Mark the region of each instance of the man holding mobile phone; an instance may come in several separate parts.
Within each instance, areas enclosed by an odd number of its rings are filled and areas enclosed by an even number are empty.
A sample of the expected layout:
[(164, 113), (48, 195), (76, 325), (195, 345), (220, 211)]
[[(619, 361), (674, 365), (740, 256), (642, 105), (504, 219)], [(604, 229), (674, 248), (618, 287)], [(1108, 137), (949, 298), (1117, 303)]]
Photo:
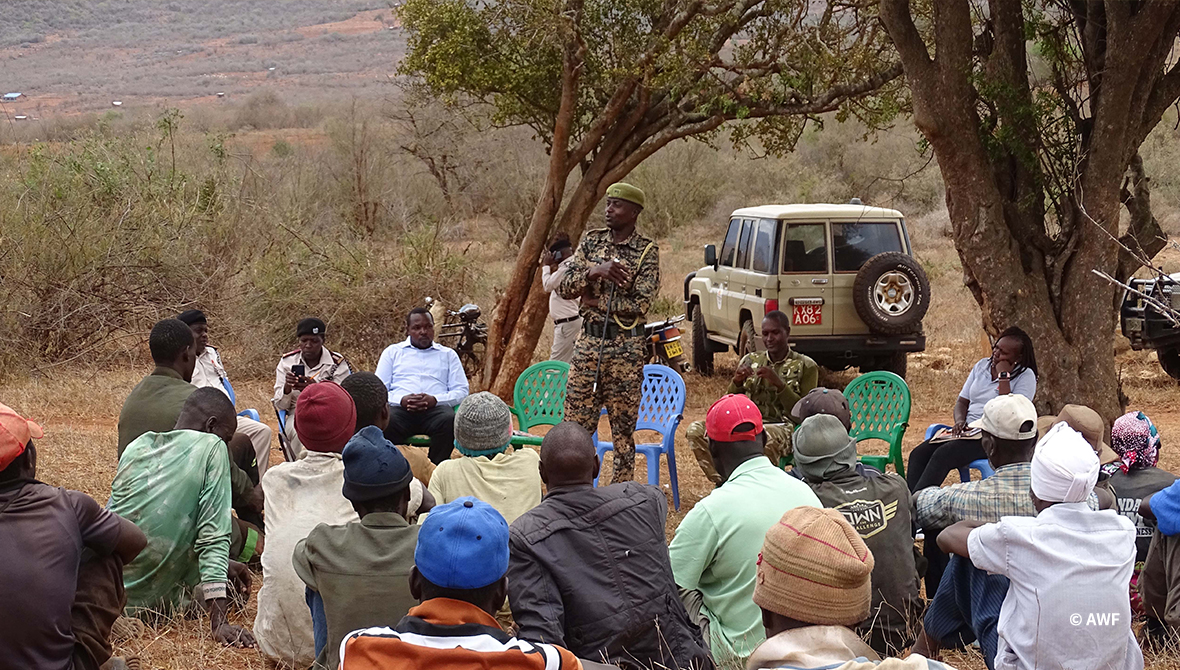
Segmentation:
[(304, 451), (294, 428), (294, 408), (300, 392), (311, 384), (324, 381), (332, 381), (338, 383), (351, 374), (352, 370), (346, 358), (341, 354), (329, 351), (324, 345), (326, 337), (326, 325), (319, 318), (305, 318), (298, 323), (296, 333), (300, 347), (282, 356), (276, 368), (275, 394), (273, 402), (277, 410), (286, 412), (285, 424), (282, 428), (287, 441), (298, 456), (302, 456)]
[(572, 361), (575, 343), (582, 328), (583, 319), (580, 315), (580, 299), (564, 299), (557, 290), (566, 274), (573, 255), (573, 247), (567, 234), (559, 232), (541, 257), (543, 289), (550, 294), (549, 301), (550, 316), (554, 324), (554, 333), (550, 359), (568, 363)]

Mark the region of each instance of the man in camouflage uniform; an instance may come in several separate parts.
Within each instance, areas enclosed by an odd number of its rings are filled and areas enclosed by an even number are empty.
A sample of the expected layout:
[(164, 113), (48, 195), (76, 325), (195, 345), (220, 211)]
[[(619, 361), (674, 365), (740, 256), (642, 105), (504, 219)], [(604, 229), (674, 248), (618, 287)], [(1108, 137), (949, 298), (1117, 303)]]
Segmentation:
[[(818, 365), (809, 357), (794, 351), (789, 345), (790, 319), (784, 312), (776, 310), (767, 313), (761, 324), (762, 336), (767, 352), (751, 352), (741, 359), (726, 394), (745, 394), (758, 407), (764, 418), (764, 430), (766, 435), (765, 454), (777, 467), (781, 457), (791, 454), (791, 433), (797, 422), (791, 411), (799, 400), (817, 386), (818, 378)], [(716, 484), (721, 485), (722, 479), (716, 470), (709, 452), (704, 421), (695, 421), (686, 429), (686, 437), (705, 475)]]
[[(660, 286), (659, 251), (655, 242), (635, 230), (636, 221), (646, 199), (640, 189), (625, 183), (615, 183), (608, 188), (606, 194), (606, 228), (586, 232), (557, 291), (566, 299), (581, 298), (580, 313), (584, 320), (583, 331), (577, 340), (567, 387), (565, 419), (578, 423), (591, 433), (597, 429), (601, 407), (607, 407), (614, 450), (612, 482), (630, 481), (633, 477), (635, 444), (633, 434), (635, 429), (647, 351), (644, 327), (646, 313)], [(595, 370), (599, 371), (597, 391), (594, 387)], [(606, 321), (608, 302), (610, 320)]]

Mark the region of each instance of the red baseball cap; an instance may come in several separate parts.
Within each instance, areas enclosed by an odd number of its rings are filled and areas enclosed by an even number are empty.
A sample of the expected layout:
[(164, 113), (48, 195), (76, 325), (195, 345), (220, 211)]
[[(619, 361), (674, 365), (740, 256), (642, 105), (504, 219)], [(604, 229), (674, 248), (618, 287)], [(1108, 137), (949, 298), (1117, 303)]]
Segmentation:
[(21, 416), (8, 406), (0, 404), (0, 470), (7, 468), (14, 460), (24, 453), (30, 440), (34, 438), (40, 439), (43, 435), (43, 431), (40, 425)]
[[(763, 431), (762, 413), (747, 396), (739, 394), (730, 394), (724, 396), (714, 403), (707, 413), (706, 422), (706, 431), (709, 438), (718, 442), (735, 442), (750, 441)], [(753, 427), (747, 430), (735, 431), (738, 426), (749, 422)]]

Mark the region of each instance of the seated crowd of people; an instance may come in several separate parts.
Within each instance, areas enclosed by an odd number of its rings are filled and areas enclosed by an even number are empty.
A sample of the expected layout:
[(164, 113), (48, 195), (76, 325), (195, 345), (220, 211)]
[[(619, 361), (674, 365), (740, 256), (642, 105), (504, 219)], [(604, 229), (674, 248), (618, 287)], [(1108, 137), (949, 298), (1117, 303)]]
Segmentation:
[[(0, 561), (5, 560), (0, 666), (118, 670), (132, 660), (111, 655), (119, 632), (160, 624), (171, 617), (208, 617), (212, 638), (223, 645), (255, 647), (282, 667), (336, 669), (479, 667), (555, 669), (598, 668), (943, 668), (941, 649), (977, 645), (988, 668), (1143, 668), (1142, 644), (1163, 644), (1180, 628), (1180, 483), (1158, 466), (1160, 433), (1144, 413), (1130, 411), (1107, 427), (1094, 409), (1069, 404), (1052, 416), (1037, 416), (1034, 345), (1020, 329), (1005, 330), (990, 355), (974, 366), (953, 409), (953, 423), (913, 449), (906, 477), (860, 464), (850, 404), (839, 390), (818, 387), (818, 366), (789, 346), (790, 320), (781, 311), (768, 313), (761, 327), (766, 350), (740, 359), (728, 390), (685, 434), (703, 473), (717, 487), (690, 509), (667, 542), (668, 499), (662, 489), (631, 481), (596, 487), (601, 466), (591, 434), (574, 422), (559, 423), (546, 433), (539, 450), (513, 446), (513, 412), (496, 394), (472, 393), (455, 351), (436, 344), (431, 313), (418, 307), (406, 319), (407, 339), (383, 350), (375, 372), (355, 371), (343, 355), (325, 349), (326, 324), (310, 317), (297, 324), (298, 348), (278, 360), (273, 400), (283, 441), (297, 458), (270, 467), (272, 431), (264, 423), (237, 414), (228, 378), (203, 313), (193, 309), (155, 324), (148, 341), (155, 369), (129, 393), (119, 416), (116, 472), (105, 509), (87, 495), (36, 481), (38, 424), (0, 404)], [(255, 570), (262, 574), (253, 629), (228, 623), (249, 597)], [(947, 475), (982, 458), (995, 472), (983, 479), (943, 485)], [(407, 444), (416, 434), (430, 438), (427, 451)], [(1139, 639), (1132, 629), (1134, 617), (1147, 619)]]

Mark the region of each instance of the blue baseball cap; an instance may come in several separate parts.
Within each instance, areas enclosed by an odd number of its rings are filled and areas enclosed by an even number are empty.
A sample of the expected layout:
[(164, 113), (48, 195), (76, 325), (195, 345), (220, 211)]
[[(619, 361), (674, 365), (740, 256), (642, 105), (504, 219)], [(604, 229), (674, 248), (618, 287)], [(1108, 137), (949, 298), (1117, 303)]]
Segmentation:
[(418, 570), (426, 580), (442, 588), (465, 590), (482, 588), (497, 581), (506, 574), (509, 560), (509, 527), (500, 513), (490, 505), (469, 495), (432, 509), (419, 531), (415, 555), (415, 563)]

